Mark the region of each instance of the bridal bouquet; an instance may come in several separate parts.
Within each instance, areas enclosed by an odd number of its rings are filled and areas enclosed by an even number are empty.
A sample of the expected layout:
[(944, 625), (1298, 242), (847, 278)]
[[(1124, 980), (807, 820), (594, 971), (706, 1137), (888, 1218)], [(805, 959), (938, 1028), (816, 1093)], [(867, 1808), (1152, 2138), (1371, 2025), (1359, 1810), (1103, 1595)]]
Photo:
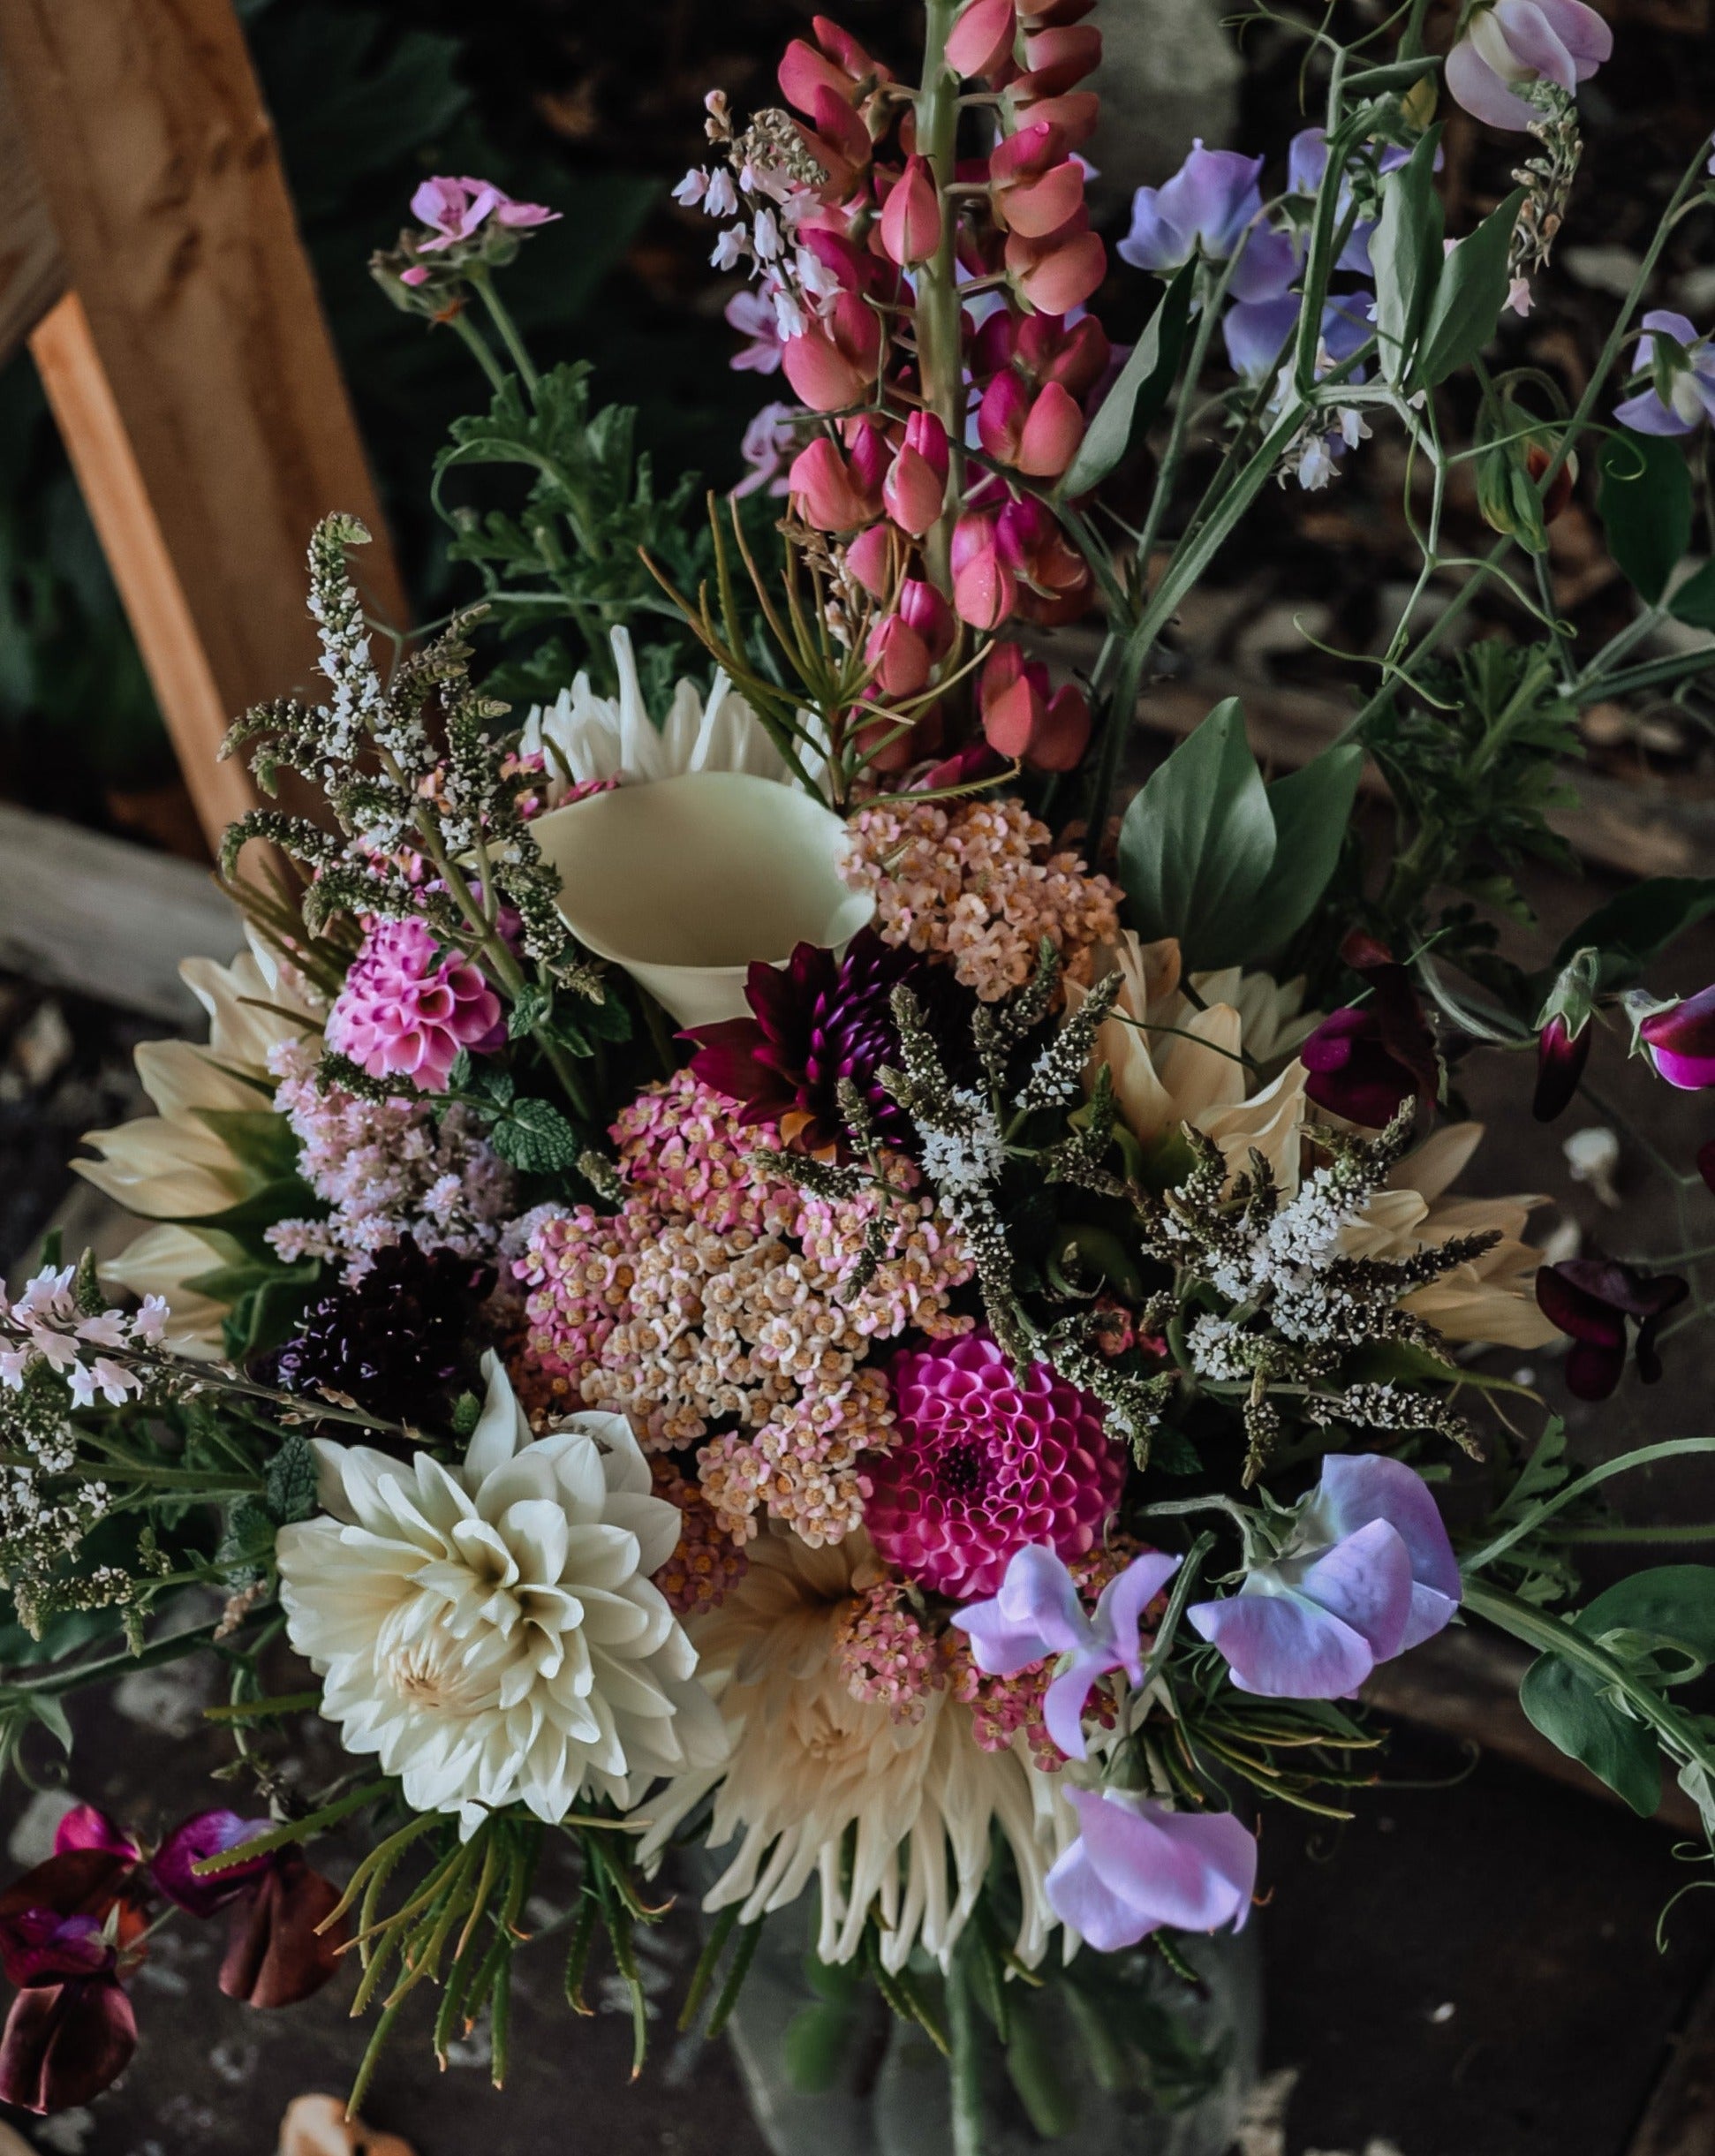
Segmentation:
[[(578, 367), (538, 372), (501, 298), (500, 272), (551, 213), (467, 177), (428, 180), (375, 276), (400, 306), (465, 339), (494, 389), (441, 458), (435, 493), (486, 596), (430, 634), (382, 646), (351, 582), (360, 527), (330, 515), (309, 549), (327, 700), (253, 710), (232, 733), (265, 791), (296, 773), (326, 812), (246, 816), (225, 851), (251, 946), (231, 966), (187, 961), (210, 1037), (140, 1051), (155, 1116), (94, 1136), (81, 1173), (151, 1224), (105, 1269), (53, 1252), (0, 1317), (0, 1567), (35, 1654), (0, 1693), (8, 1761), (70, 1733), (66, 1696), (139, 1662), (214, 1656), (236, 1754), (223, 1797), (183, 1822), (68, 1812), (56, 1852), (0, 1899), (0, 1963), (18, 1988), (0, 2052), (0, 2098), (42, 2111), (90, 2098), (138, 2041), (130, 1982), (158, 1921), (227, 1917), (226, 1993), (272, 2008), (345, 1971), (381, 2044), (419, 1986), (435, 1988), (434, 2047), (484, 2022), (502, 2080), (514, 1962), (558, 1950), (572, 2009), (608, 1958), (648, 2031), (634, 1933), (661, 1913), (671, 1853), (702, 1843), (707, 1935), (685, 2020), (722, 2025), (769, 1917), (809, 1895), (824, 2008), (796, 2045), (813, 2077), (857, 1977), (950, 2056), (956, 2148), (982, 2145), (986, 2045), (1046, 2134), (1093, 2084), (1171, 2099), (1152, 2036), (1104, 1974), (1140, 1948), (1191, 1981), (1183, 1940), (1245, 1924), (1273, 1805), (1342, 1818), (1380, 1767), (1359, 1695), (1372, 1669), (1459, 1622), (1495, 1625), (1537, 1650), (1522, 1695), (1535, 1724), (1645, 1814), (1668, 1772), (1715, 1828), (1715, 1723), (1675, 1697), (1715, 1653), (1715, 1570), (1671, 1563), (1583, 1599), (1572, 1558), (1603, 1531), (1610, 1479), (1715, 1443), (1671, 1437), (1580, 1472), (1519, 1358), (1564, 1339), (1579, 1399), (1656, 1378), (1672, 1336), (1703, 1320), (1715, 1159), (1669, 1160), (1686, 1244), (1646, 1264), (1529, 1240), (1537, 1199), (1460, 1191), (1484, 1133), (1459, 1108), (1462, 1070), (1499, 1058), (1542, 1119), (1569, 1107), (1594, 1051), (1610, 1088), (1715, 1087), (1715, 989), (1674, 994), (1672, 940), (1715, 905), (1715, 881), (1641, 882), (1529, 964), (1499, 947), (1522, 861), (1545, 854), (1579, 709), (1599, 698), (1699, 693), (1715, 626), (1715, 570), (1687, 562), (1715, 351), (1680, 314), (1639, 311), (1668, 238), (1712, 199), (1699, 153), (1578, 399), (1508, 355), (1566, 212), (1580, 148), (1574, 93), (1611, 42), (1581, 0), (1477, 0), (1444, 61), (1424, 49), (1424, 0), (1352, 46), (1303, 33), (1326, 110), (1272, 163), (1197, 145), (1108, 255), (1084, 202), (1100, 40), (1087, 0), (928, 0), (921, 65), (900, 75), (826, 19), (785, 52), (778, 109), (708, 108), (709, 161), (676, 193), (710, 227), (747, 366), (790, 387), (757, 419), (733, 499), (661, 491)], [(1133, 722), (1173, 654), (1175, 615), (1265, 489), (1341, 487), (1382, 433), (1402, 443), (1418, 591), (1368, 655), (1345, 733), (1304, 768), (1265, 778), (1235, 703), (1221, 703), (1116, 811)], [(1550, 527), (1591, 486), (1635, 613), (1590, 651), (1553, 597)], [(1438, 110), (1449, 97), (1526, 146), (1514, 189), (1468, 230), (1444, 231)], [(570, 1908), (531, 1935), (538, 1870), (556, 1848), (575, 1860)], [(346, 1764), (314, 1780), (292, 1735), (315, 1714)], [(1031, 2037), (1061, 1996), (1089, 2065)], [(1099, 291), (1143, 322), (1127, 351), (1091, 309)]]

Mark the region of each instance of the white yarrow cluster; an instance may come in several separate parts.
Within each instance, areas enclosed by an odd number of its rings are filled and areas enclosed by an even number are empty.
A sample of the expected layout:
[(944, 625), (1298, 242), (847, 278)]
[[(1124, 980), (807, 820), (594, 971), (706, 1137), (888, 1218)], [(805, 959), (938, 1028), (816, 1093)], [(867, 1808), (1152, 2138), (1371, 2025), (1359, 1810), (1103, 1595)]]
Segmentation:
[(971, 1086), (953, 1089), (948, 1098), (963, 1113), (963, 1129), (919, 1127), (923, 1169), (940, 1192), (951, 1199), (978, 1198), (999, 1179), (1005, 1164), (1005, 1143), (998, 1117), (987, 1097)]

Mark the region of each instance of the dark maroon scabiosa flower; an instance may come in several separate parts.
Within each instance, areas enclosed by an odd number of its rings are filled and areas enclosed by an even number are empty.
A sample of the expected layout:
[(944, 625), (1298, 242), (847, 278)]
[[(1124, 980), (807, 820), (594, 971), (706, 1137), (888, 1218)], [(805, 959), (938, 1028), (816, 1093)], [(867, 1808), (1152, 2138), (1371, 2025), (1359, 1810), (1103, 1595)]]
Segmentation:
[(1715, 985), (1689, 998), (1651, 1010), (1636, 1019), (1636, 1045), (1648, 1055), (1659, 1076), (1679, 1090), (1699, 1091), (1715, 1088)]
[(1663, 1319), (1689, 1293), (1686, 1280), (1674, 1275), (1652, 1275), (1636, 1267), (1600, 1258), (1568, 1260), (1539, 1268), (1535, 1280), (1537, 1305), (1554, 1325), (1575, 1343), (1565, 1368), (1568, 1387), (1575, 1397), (1588, 1401), (1604, 1400), (1617, 1389), (1627, 1358), (1628, 1322), (1636, 1327), (1635, 1354), (1639, 1374), (1646, 1384), (1657, 1381), (1663, 1372), (1656, 1338)]
[(337, 1287), (306, 1311), (297, 1335), (258, 1361), (259, 1374), (291, 1392), (341, 1396), (377, 1414), (417, 1426), (444, 1421), (459, 1391), (477, 1388), (477, 1311), (495, 1286), (493, 1267), (449, 1252), (425, 1252), (409, 1237), (377, 1254), (371, 1269), (356, 1285)]
[(310, 1866), (296, 1846), (267, 1850), (213, 1872), (199, 1875), (194, 1866), (269, 1832), (271, 1822), (215, 1808), (193, 1815), (172, 1831), (157, 1851), (151, 1869), (156, 1884), (170, 1899), (198, 1918), (229, 1912), (229, 1942), (218, 1980), (223, 1993), (257, 2008), (268, 2008), (297, 2003), (313, 1994), (336, 1971), (344, 1925), (317, 1931), (339, 1902), (338, 1888)]
[(1588, 1024), (1575, 1033), (1569, 1030), (1567, 1019), (1557, 1015), (1547, 1019), (1538, 1035), (1537, 1078), (1532, 1104), (1533, 1116), (1541, 1123), (1552, 1123), (1563, 1112), (1575, 1096), (1589, 1059), (1593, 1031)]
[(1341, 946), (1341, 957), (1364, 978), (1371, 994), (1366, 1004), (1337, 1010), (1310, 1035), (1298, 1052), (1308, 1073), (1304, 1092), (1313, 1102), (1346, 1120), (1367, 1128), (1383, 1129), (1413, 1097), (1427, 1105), (1435, 1100), (1439, 1087), (1439, 1063), (1433, 1039), (1407, 970), (1374, 938), (1355, 931)]
[[(57, 1841), (56, 1853), (0, 1895), (0, 1970), (19, 1990), (0, 2037), (0, 2100), (41, 2114), (87, 2102), (117, 2077), (135, 2050), (137, 2024), (121, 1979), (144, 1925), (134, 1847), (89, 1807), (77, 1807), (70, 1838)], [(109, 1830), (111, 1838), (99, 1843), (74, 1838), (83, 1824)]]
[(904, 980), (921, 987), (931, 972), (926, 961), (907, 949), (889, 945), (868, 927), (854, 937), (844, 956), (801, 942), (782, 967), (755, 962), (749, 967), (745, 995), (753, 1015), (692, 1028), (686, 1037), (698, 1044), (691, 1070), (708, 1086), (741, 1103), (740, 1119), (745, 1125), (775, 1123), (792, 1149), (828, 1158), (844, 1149), (847, 1142), (835, 1093), (840, 1079), (850, 1078), (868, 1103), (883, 1139), (903, 1146), (910, 1126), (877, 1081), (881, 1066), (898, 1060), (898, 1042), (889, 1000), (895, 987)]

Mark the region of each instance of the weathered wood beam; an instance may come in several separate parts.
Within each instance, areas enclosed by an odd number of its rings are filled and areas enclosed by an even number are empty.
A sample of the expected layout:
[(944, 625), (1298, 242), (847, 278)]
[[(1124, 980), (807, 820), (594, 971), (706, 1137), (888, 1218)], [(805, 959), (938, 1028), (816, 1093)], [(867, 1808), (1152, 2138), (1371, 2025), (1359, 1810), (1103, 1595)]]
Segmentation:
[(359, 515), (376, 537), (357, 563), (373, 612), (403, 626), (405, 603), (294, 214), (274, 133), (230, 0), (0, 0), (0, 52), (25, 145), (75, 294), (37, 329), (37, 354), (206, 831), (213, 838), (233, 809), (253, 798), (243, 771), (214, 764), (224, 722), (249, 704), (309, 688), (315, 646), (305, 606), (304, 548), (318, 518), (336, 508)]
[(6, 363), (65, 289), (65, 270), (57, 239), (39, 188), (4, 74), (0, 74), (0, 197), (7, 205), (4, 228), (0, 232), (0, 367)]
[(1673, 2036), (1670, 2057), (1624, 2156), (1711, 2156), (1715, 2150), (1715, 1975), (1711, 1976), (1696, 1999), (1683, 2028)]

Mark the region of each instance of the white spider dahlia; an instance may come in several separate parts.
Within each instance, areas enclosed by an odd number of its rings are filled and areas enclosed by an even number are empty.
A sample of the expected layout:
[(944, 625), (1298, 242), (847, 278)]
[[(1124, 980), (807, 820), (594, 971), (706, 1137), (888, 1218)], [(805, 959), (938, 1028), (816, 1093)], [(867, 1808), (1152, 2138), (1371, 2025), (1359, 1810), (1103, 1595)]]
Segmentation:
[(560, 1820), (585, 1791), (628, 1805), (648, 1780), (711, 1765), (724, 1751), (719, 1718), (693, 1676), (698, 1656), (650, 1576), (669, 1558), (681, 1533), (677, 1509), (652, 1494), (650, 1471), (623, 1415), (585, 1411), (533, 1441), (502, 1365), (486, 1356), (487, 1400), (461, 1470), (419, 1453), (406, 1464), (371, 1449), (316, 1441), (325, 1517), (281, 1529), (276, 1548), (290, 1639), (325, 1679), (322, 1709), (352, 1753), (374, 1753), (418, 1812), (458, 1812), (466, 1839), (490, 1809), (519, 1801), (549, 1824)]

